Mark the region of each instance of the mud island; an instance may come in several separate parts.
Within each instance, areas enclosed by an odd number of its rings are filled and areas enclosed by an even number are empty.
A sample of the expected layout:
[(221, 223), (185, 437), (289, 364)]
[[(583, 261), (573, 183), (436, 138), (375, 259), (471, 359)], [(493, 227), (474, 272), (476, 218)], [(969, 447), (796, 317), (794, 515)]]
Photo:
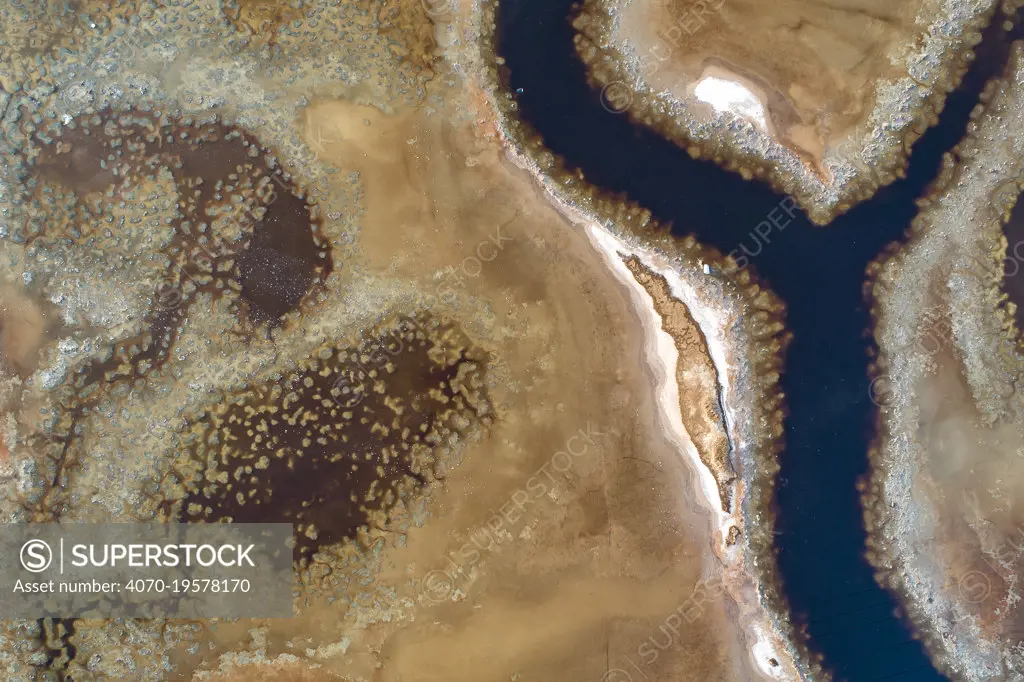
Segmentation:
[(911, 228), (909, 241), (872, 265), (868, 290), (874, 304), (878, 353), (871, 395), (879, 407), (880, 429), (864, 491), (870, 555), (881, 581), (902, 599), (909, 618), (939, 666), (957, 680), (1017, 679), (1023, 673), (1020, 589), (1022, 533), (1020, 481), (1024, 441), (1019, 312), (1022, 308), (1019, 281), (1022, 214), (1018, 200), (1023, 182), (1024, 145), (1024, 44), (1016, 43), (1007, 73), (987, 87), (965, 138), (947, 159)]
[(297, 530), (295, 617), (276, 621), (54, 620), (3, 623), (0, 659), (13, 679), (165, 680), (625, 680), (638, 670), (652, 679), (800, 680), (815, 671), (790, 626), (774, 570), (771, 503), (783, 406), (777, 382), (785, 336), (782, 305), (746, 271), (692, 239), (675, 240), (642, 209), (576, 184), (517, 128), (498, 85), (489, 6), (411, 2), (306, 3), (300, 11), (267, 2), (203, 4), (184, 10), (158, 3), (83, 2), (70, 13), (47, 5), (2, 4), (7, 34), (0, 97), (0, 235), (0, 410), (0, 511), (5, 521), (289, 521)]
[(605, 108), (652, 127), (697, 157), (708, 158), (747, 177), (763, 177), (779, 190), (795, 197), (813, 221), (823, 224), (902, 175), (911, 144), (935, 121), (949, 91), (958, 83), (994, 7), (993, 0), (925, 0), (897, 3), (880, 0), (849, 0), (838, 3), (798, 0), (766, 3), (748, 0), (585, 0), (575, 22), (577, 51)]

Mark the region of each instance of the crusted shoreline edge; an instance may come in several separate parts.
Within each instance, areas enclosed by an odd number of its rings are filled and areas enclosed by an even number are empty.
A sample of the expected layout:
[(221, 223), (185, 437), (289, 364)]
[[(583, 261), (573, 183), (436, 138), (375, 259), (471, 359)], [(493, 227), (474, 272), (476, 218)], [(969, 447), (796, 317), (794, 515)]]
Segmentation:
[[(997, 340), (1007, 333), (1019, 337), (1005, 294), (997, 294), (1008, 244), (1002, 229), (1024, 186), (1024, 133), (1011, 134), (1024, 128), (1024, 43), (1016, 43), (1004, 75), (988, 84), (975, 108), (965, 138), (944, 157), (940, 173), (929, 190), (904, 244), (893, 244), (868, 267), (865, 295), (871, 301), (878, 355), (871, 367), (873, 398), (879, 398), (876, 438), (869, 452), (869, 469), (861, 483), (869, 558), (879, 584), (895, 595), (904, 608), (903, 618), (940, 670), (958, 680), (984, 680), (1018, 671), (1023, 660), (984, 635), (973, 614), (955, 594), (961, 586), (942, 561), (941, 547), (931, 554), (906, 555), (906, 538), (914, 534), (925, 539), (939, 525), (934, 511), (911, 496), (928, 456), (925, 445), (914, 438), (921, 411), (914, 403), (914, 383), (927, 372), (930, 356), (912, 349), (924, 323), (924, 306), (909, 307), (907, 298), (920, 305), (929, 296), (916, 281), (907, 285), (907, 271), (918, 266), (917, 277), (939, 279), (952, 301), (946, 312), (965, 332), (955, 336), (955, 352), (961, 355), (967, 384), (982, 413), (1000, 410), (1006, 403), (984, 358), (999, 356)], [(904, 288), (922, 290), (912, 294), (894, 294), (894, 287), (902, 276)], [(951, 254), (924, 263), (930, 256), (922, 252), (944, 249)], [(979, 263), (990, 266), (997, 280), (975, 270)], [(1023, 367), (1019, 353), (1011, 361)], [(993, 150), (991, 141), (1005, 142)]]
[[(502, 88), (495, 43), (497, 3), (493, 0), (458, 0), (459, 23), (437, 22), (436, 39), (455, 67), (472, 87), (479, 125), (487, 127), (489, 119), (496, 121), (496, 134), (512, 162), (530, 173), (560, 211), (576, 223), (585, 226), (595, 246), (607, 254), (614, 250), (621, 262), (632, 256), (669, 281), (674, 295), (687, 304), (715, 354), (729, 364), (716, 364), (725, 403), (744, 395), (742, 408), (726, 408), (733, 466), (738, 473), (733, 486), (734, 514), (726, 515), (739, 531), (739, 541), (717, 534), (715, 551), (727, 575), (728, 591), (739, 610), (738, 619), (750, 654), (770, 648), (782, 656), (774, 675), (755, 663), (760, 671), (778, 679), (829, 679), (818, 656), (809, 650), (806, 634), (793, 627), (778, 573), (774, 537), (774, 494), (779, 468), (777, 457), (782, 445), (784, 401), (778, 382), (789, 337), (783, 325), (784, 306), (774, 294), (762, 287), (748, 269), (740, 269), (733, 259), (698, 243), (694, 237), (676, 238), (643, 207), (604, 192), (587, 183), (542, 144), (538, 136), (515, 115), (516, 103)], [(714, 311), (692, 307), (710, 295), (729, 314), (717, 330), (707, 326)], [(704, 276), (697, 278), (674, 264), (688, 261), (703, 266)], [(697, 473), (706, 481), (715, 477), (708, 469)], [(725, 337), (740, 353), (724, 347)], [(724, 511), (709, 509), (721, 521)]]
[[(585, 0), (581, 15), (586, 15), (587, 32), (577, 31), (577, 53), (585, 64), (590, 86), (600, 89), (615, 83), (632, 83), (632, 97), (626, 113), (634, 122), (647, 126), (685, 149), (694, 158), (709, 159), (746, 178), (762, 178), (779, 191), (793, 196), (815, 224), (826, 224), (904, 174), (913, 143), (936, 121), (948, 94), (957, 86), (974, 57), (973, 49), (981, 40), (981, 32), (996, 15), (997, 0), (976, 0), (956, 35), (947, 35), (944, 27), (959, 15), (956, 0), (943, 0), (944, 15), (922, 26), (921, 38), (940, 43), (908, 66), (908, 76), (895, 82), (876, 83), (875, 105), (856, 132), (823, 159), (834, 179), (824, 183), (795, 153), (749, 123), (718, 112), (712, 122), (702, 122), (681, 116), (693, 102), (681, 101), (652, 90), (644, 81), (639, 58), (609, 41), (618, 20), (603, 0)], [(886, 105), (878, 93), (883, 87), (887, 90)], [(938, 69), (931, 61), (937, 53)], [(614, 4), (629, 0), (605, 0)]]

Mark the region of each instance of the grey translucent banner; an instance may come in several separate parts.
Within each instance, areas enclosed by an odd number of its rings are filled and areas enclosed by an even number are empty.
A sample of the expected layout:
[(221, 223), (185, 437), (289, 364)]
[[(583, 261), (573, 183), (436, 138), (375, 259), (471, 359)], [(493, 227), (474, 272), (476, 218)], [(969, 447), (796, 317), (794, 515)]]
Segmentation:
[(101, 618), (222, 618), (291, 617), (293, 592), (292, 549), (294, 545), (291, 524), (0, 524), (0, 619), (56, 617)]

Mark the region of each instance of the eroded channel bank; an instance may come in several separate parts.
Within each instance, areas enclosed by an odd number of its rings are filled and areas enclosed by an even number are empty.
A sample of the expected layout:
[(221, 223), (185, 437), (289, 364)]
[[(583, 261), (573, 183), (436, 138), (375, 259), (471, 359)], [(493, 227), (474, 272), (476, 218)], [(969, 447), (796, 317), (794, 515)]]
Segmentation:
[(874, 349), (864, 332), (872, 325), (862, 291), (867, 264), (889, 243), (901, 239), (917, 210), (914, 202), (936, 176), (942, 154), (963, 138), (969, 114), (987, 80), (1001, 73), (1011, 37), (999, 19), (985, 33), (972, 66), (949, 97), (936, 127), (926, 132), (914, 146), (907, 175), (823, 229), (814, 228), (801, 216), (758, 232), (770, 215), (778, 218), (781, 198), (762, 186), (733, 177), (709, 162), (696, 161), (655, 135), (637, 128), (603, 104), (598, 93), (588, 88), (584, 70), (572, 53), (571, 4), (506, 0), (498, 13), (498, 30), (508, 93), (513, 93), (519, 117), (528, 124), (524, 142), (535, 139), (593, 184), (629, 196), (680, 235), (691, 234), (722, 252), (740, 255), (755, 268), (761, 280), (785, 302), (787, 327), (794, 332), (781, 382), (788, 406), (777, 501), (776, 545), (786, 595), (799, 625), (806, 628), (811, 648), (823, 654), (826, 665), (844, 679), (940, 679), (923, 649), (895, 613), (897, 601), (876, 583), (873, 569), (865, 559), (865, 535), (857, 486), (865, 472), (876, 407), (871, 400), (867, 366)]

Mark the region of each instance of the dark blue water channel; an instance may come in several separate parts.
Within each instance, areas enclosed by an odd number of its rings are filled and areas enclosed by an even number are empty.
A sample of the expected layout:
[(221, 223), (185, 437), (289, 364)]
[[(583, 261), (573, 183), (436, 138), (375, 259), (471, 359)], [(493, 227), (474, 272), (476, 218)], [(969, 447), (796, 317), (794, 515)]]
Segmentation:
[[(758, 276), (786, 302), (788, 326), (794, 336), (782, 381), (789, 405), (778, 493), (778, 556), (784, 587), (796, 623), (806, 625), (811, 645), (840, 680), (909, 682), (943, 680), (895, 612), (897, 604), (875, 581), (865, 557), (865, 534), (856, 482), (867, 471), (867, 451), (874, 432), (874, 406), (869, 397), (870, 314), (862, 293), (866, 266), (889, 243), (901, 239), (918, 209), (914, 202), (936, 175), (941, 157), (963, 137), (969, 114), (987, 80), (1003, 73), (1010, 39), (1019, 37), (1019, 29), (1006, 33), (998, 20), (986, 34), (976, 59), (960, 87), (950, 97), (937, 125), (915, 144), (907, 177), (885, 188), (873, 198), (823, 228), (813, 226), (802, 215), (782, 231), (773, 231), (752, 262)], [(569, 19), (573, 0), (500, 0), (498, 49), (509, 70), (509, 89), (516, 93), (522, 119), (543, 137), (546, 146), (599, 187), (628, 195), (681, 235), (689, 233), (727, 253), (744, 244), (753, 253), (759, 249), (750, 232), (782, 198), (762, 183), (747, 181), (706, 161), (696, 160), (662, 137), (606, 110), (586, 83), (583, 68), (574, 53)]]

